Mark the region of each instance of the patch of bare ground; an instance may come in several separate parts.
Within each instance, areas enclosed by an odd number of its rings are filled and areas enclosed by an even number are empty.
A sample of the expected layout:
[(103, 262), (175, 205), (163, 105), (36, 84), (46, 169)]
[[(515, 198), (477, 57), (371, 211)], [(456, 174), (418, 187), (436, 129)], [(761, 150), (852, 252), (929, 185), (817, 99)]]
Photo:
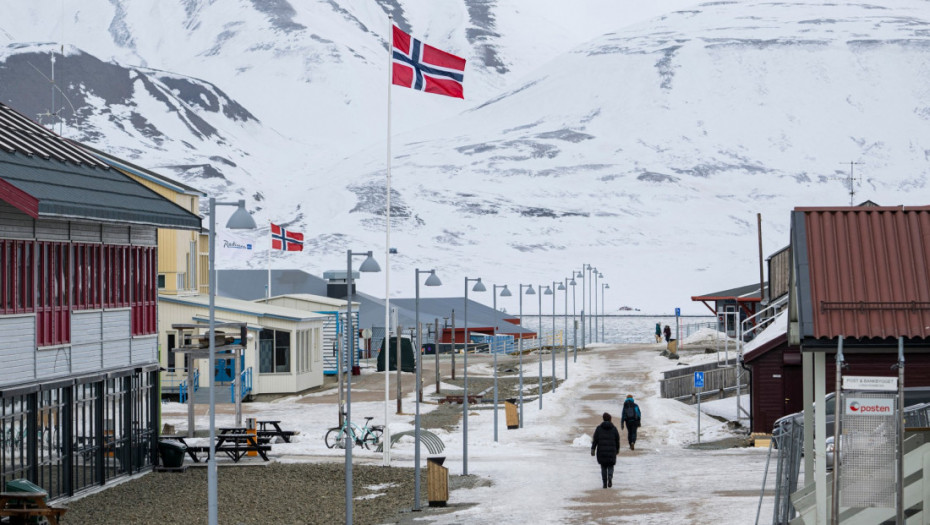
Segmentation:
[[(565, 523), (576, 524), (601, 523), (606, 522), (608, 518), (619, 516), (632, 516), (665, 513), (672, 511), (672, 505), (642, 494), (631, 495), (615, 487), (611, 489), (597, 489), (589, 491), (582, 497), (574, 499), (580, 505), (572, 505), (567, 508), (572, 511), (572, 519)], [(593, 472), (592, 475), (599, 476), (599, 472)]]

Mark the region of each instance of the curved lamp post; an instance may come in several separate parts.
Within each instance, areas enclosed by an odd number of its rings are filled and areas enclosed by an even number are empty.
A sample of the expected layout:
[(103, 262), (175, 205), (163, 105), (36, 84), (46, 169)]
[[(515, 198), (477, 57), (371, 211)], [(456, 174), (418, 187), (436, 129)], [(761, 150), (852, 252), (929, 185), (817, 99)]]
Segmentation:
[(594, 313), (593, 300), (593, 289), (592, 284), (594, 275), (596, 275), (597, 269), (592, 267), (589, 263), (588, 268), (589, 274), (587, 278), (588, 292), (588, 335), (591, 342), (596, 342), (596, 335), (593, 330), (593, 318), (592, 313)]
[[(522, 321), (523, 317), (522, 306), (523, 299), (522, 298), (524, 294), (523, 289), (525, 285), (519, 283), (519, 294), (520, 298), (519, 302), (520, 322), (521, 333), (518, 347), (519, 355), (519, 411), (519, 424), (520, 428), (523, 428), (523, 422), (524, 418), (523, 413), (523, 334), (522, 330), (523, 328)], [(526, 286), (527, 288), (526, 295), (532, 295), (536, 294), (531, 284)]]
[[(576, 305), (575, 301), (576, 297), (575, 293), (577, 284), (575, 280), (575, 273), (576, 272), (572, 271), (572, 276), (569, 284), (572, 288), (572, 301), (573, 313), (572, 317), (573, 335), (573, 362), (577, 362), (577, 330), (575, 317), (576, 309)], [(567, 296), (566, 299), (567, 302)]]
[[(418, 347), (416, 358), (416, 390), (415, 433), (415, 494), (414, 511), (420, 511), (420, 415), (421, 373), (421, 353), (422, 349), (420, 323), (419, 320), (419, 302), (420, 274), (429, 274), (424, 284), (427, 286), (440, 286), (441, 282), (434, 270), (423, 270), (415, 269), (416, 292), (415, 299), (415, 317), (416, 347)], [(387, 354), (385, 357), (385, 371), (389, 368), (388, 363)], [(388, 443), (382, 446), (390, 446)], [(438, 346), (436, 352), (438, 356)]]
[[(602, 309), (601, 307), (602, 316), (606, 314), (606, 311), (604, 306), (605, 302), (605, 290), (610, 288), (608, 283), (602, 283), (602, 293), (601, 291)], [(601, 324), (601, 341), (606, 343), (605, 336), (605, 328), (604, 323), (605, 319), (602, 317)]]
[(468, 282), (476, 282), (471, 291), (479, 292), (483, 292), (487, 290), (483, 284), (481, 278), (471, 278), (465, 277), (465, 286), (464, 325), (464, 334), (465, 338), (464, 345), (463, 364), (464, 370), (463, 374), (464, 380), (463, 413), (463, 475), (468, 475), (467, 464), (468, 440), (468, 375), (467, 362), (469, 338), (467, 312), (468, 314)]
[(209, 233), (208, 238), (209, 248), (208, 257), (209, 289), (209, 322), (208, 320), (210, 369), (209, 380), (209, 448), (210, 455), (208, 461), (208, 519), (209, 525), (216, 525), (218, 518), (217, 468), (215, 458), (216, 435), (215, 418), (215, 361), (216, 357), (215, 338), (215, 299), (216, 287), (215, 254), (216, 206), (237, 206), (237, 209), (226, 223), (227, 229), (256, 229), (256, 223), (250, 214), (245, 208), (245, 200), (234, 202), (217, 202), (214, 197), (209, 197)]
[[(354, 295), (353, 284), (352, 257), (367, 257), (359, 268), (359, 272), (380, 272), (380, 267), (373, 257), (373, 251), (361, 252), (355, 252), (347, 250), (347, 274), (346, 278), (347, 288), (347, 309), (346, 332), (348, 342), (346, 355), (349, 359), (349, 370), (346, 376), (346, 410), (345, 419), (347, 424), (351, 424), (351, 380), (355, 354), (354, 345), (357, 338), (357, 334), (353, 326), (352, 313), (352, 300)], [(352, 524), (352, 444), (351, 432), (347, 432), (345, 438), (345, 478), (346, 524)], [(385, 367), (389, 366), (386, 354), (385, 359)], [(341, 361), (338, 366), (344, 366)], [(386, 343), (385, 348), (389, 347)]]
[[(539, 322), (538, 324), (539, 328), (538, 340), (539, 368), (539, 408), (542, 409), (543, 405), (543, 376), (542, 369), (543, 371), (542, 358), (542, 310), (542, 295), (552, 295), (553, 293), (551, 289), (547, 286), (545, 292), (539, 294), (539, 308), (538, 312)], [(540, 290), (542, 290), (542, 285), (539, 285)]]
[(556, 367), (556, 352), (555, 338), (556, 324), (555, 314), (556, 302), (556, 294), (553, 292), (559, 288), (556, 287), (557, 283), (564, 291), (564, 287), (561, 282), (553, 281), (551, 290), (553, 291), (552, 298), (552, 336), (550, 350), (552, 365), (552, 391), (555, 392), (557, 384)]
[(586, 338), (587, 332), (586, 325), (587, 321), (585, 316), (585, 312), (591, 313), (586, 308), (586, 285), (585, 287), (586, 279), (585, 270), (588, 265), (583, 265), (582, 270), (578, 272), (578, 276), (582, 279), (581, 285), (582, 293), (582, 297), (580, 313), (581, 329), (581, 347), (586, 348), (587, 339)]
[[(497, 356), (497, 352), (493, 352), (494, 358), (493, 362), (494, 368), (494, 441), (498, 442), (498, 377)], [(496, 336), (498, 317), (496, 305), (498, 284), (492, 285), (493, 303), (493, 308), (495, 312), (495, 318), (494, 335)], [(500, 295), (503, 297), (509, 297), (512, 295), (507, 285), (503, 285)]]
[(564, 315), (563, 331), (562, 340), (563, 344), (562, 346), (563, 350), (565, 378), (567, 381), (568, 375), (567, 341), (567, 304), (568, 306), (567, 297), (567, 284), (569, 279), (565, 277), (564, 282), (559, 283), (558, 290), (563, 291), (565, 300), (565, 306), (563, 311)]

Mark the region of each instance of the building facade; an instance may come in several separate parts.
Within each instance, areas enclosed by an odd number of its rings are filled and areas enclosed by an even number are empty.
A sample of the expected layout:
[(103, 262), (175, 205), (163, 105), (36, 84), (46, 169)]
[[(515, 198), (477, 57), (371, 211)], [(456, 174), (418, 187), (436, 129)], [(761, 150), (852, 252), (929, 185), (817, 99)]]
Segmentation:
[(5, 340), (0, 355), (0, 481), (25, 478), (41, 486), (52, 499), (69, 496), (151, 467), (156, 453), (158, 395), (157, 324), (157, 227), (198, 231), (201, 219), (112, 169), (78, 145), (62, 139), (0, 103), (0, 328)]

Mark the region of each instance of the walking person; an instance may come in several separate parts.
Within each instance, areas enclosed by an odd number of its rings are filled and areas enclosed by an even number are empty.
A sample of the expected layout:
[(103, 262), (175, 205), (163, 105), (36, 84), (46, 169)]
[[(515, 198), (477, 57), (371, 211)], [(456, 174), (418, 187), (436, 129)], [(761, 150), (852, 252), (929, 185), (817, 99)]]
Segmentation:
[(628, 395), (623, 405), (621, 419), (621, 430), (625, 426), (627, 430), (628, 440), (629, 446), (631, 450), (635, 450), (635, 444), (637, 437), (637, 430), (641, 423), (641, 412), (632, 395)]
[(660, 343), (662, 338), (662, 328), (660, 323), (656, 321), (655, 328), (655, 339), (656, 343)]
[(671, 330), (669, 325), (664, 326), (664, 333), (665, 339), (667, 343), (670, 342), (671, 334)]
[(620, 438), (619, 432), (615, 426), (611, 423), (611, 415), (606, 412), (603, 415), (603, 421), (595, 430), (592, 441), (591, 455), (596, 456), (601, 469), (603, 488), (612, 487), (612, 478), (617, 455), (619, 454)]

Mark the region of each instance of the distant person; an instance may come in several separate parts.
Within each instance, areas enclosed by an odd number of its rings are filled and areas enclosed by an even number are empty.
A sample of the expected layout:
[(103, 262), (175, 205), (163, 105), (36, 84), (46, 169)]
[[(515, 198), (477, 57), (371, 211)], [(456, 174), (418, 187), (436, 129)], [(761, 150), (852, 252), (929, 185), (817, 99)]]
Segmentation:
[(660, 343), (662, 338), (662, 330), (661, 325), (658, 321), (655, 325), (655, 339), (656, 343)]
[(632, 395), (628, 395), (623, 405), (621, 420), (621, 430), (625, 426), (627, 430), (629, 446), (631, 450), (635, 450), (635, 444), (637, 437), (637, 430), (641, 423), (641, 412)]
[(601, 469), (603, 488), (612, 487), (612, 478), (617, 455), (619, 454), (620, 438), (619, 432), (615, 426), (611, 423), (611, 415), (606, 412), (603, 415), (603, 421), (595, 430), (592, 441), (591, 455), (596, 456)]
[(671, 336), (671, 330), (669, 325), (664, 326), (664, 333), (665, 339), (667, 343), (670, 342)]

